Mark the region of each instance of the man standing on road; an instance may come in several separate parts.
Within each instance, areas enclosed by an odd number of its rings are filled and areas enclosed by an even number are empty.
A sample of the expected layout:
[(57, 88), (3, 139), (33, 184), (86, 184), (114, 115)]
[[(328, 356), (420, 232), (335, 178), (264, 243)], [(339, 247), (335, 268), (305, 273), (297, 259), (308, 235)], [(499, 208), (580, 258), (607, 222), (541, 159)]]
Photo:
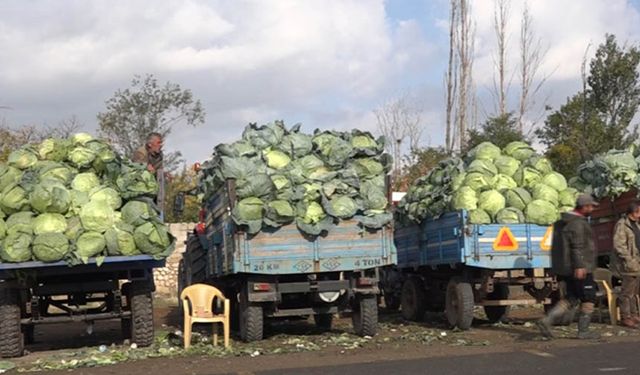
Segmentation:
[(578, 339), (596, 339), (600, 337), (599, 333), (588, 330), (593, 312), (597, 286), (592, 275), (596, 264), (596, 253), (593, 241), (591, 228), (587, 219), (598, 204), (591, 195), (583, 194), (577, 198), (575, 210), (561, 214), (562, 218), (554, 224), (552, 247), (552, 272), (562, 281), (566, 282), (566, 296), (553, 307), (546, 316), (537, 322), (538, 327), (543, 335), (548, 338), (552, 338), (553, 334), (551, 330), (553, 323), (561, 318), (573, 308), (580, 304), (580, 312), (578, 324)]
[(617, 273), (622, 276), (622, 290), (619, 296), (619, 302), (621, 318), (621, 325), (630, 328), (637, 328), (640, 323), (636, 301), (640, 286), (640, 228), (637, 221), (640, 220), (640, 203), (636, 201), (630, 204), (627, 211), (627, 216), (619, 220), (615, 226), (614, 237), (615, 263), (613, 268), (617, 268)]
[(161, 219), (163, 219), (164, 189), (165, 189), (164, 182), (165, 177), (163, 167), (163, 154), (162, 150), (163, 144), (163, 138), (161, 134), (156, 132), (152, 132), (147, 136), (146, 143), (135, 151), (132, 160), (137, 163), (146, 164), (147, 170), (155, 175), (157, 179), (159, 188), (157, 198), (157, 203), (160, 209), (161, 215)]

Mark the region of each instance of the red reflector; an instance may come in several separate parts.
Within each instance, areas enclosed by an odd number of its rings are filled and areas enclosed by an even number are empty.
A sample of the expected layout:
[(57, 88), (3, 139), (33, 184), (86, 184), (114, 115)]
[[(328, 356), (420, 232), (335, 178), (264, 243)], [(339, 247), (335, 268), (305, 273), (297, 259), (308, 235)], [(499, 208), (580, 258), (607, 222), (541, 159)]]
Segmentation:
[(509, 235), (505, 232), (503, 232), (497, 243), (498, 246), (503, 247), (507, 247), (515, 245)]
[(271, 290), (271, 285), (267, 283), (254, 283), (253, 286), (253, 290), (259, 292), (266, 292)]
[(196, 233), (200, 234), (204, 234), (205, 232), (205, 224), (203, 223), (198, 223), (196, 226)]

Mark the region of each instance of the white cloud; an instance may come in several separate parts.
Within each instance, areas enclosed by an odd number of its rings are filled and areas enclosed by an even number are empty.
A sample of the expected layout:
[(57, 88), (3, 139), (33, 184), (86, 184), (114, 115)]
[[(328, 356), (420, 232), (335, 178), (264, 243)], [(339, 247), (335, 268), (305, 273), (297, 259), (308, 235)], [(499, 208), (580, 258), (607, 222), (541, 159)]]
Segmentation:
[[(95, 128), (95, 115), (117, 88), (126, 88), (134, 74), (154, 73), (160, 81), (170, 80), (190, 89), (203, 102), (208, 120), (203, 127), (177, 129), (167, 143), (170, 148), (181, 149), (189, 161), (204, 159), (216, 143), (236, 139), (247, 121), (264, 122), (283, 117), (290, 125), (301, 120), (307, 129), (356, 127), (375, 130), (375, 120), (371, 109), (403, 89), (411, 87), (419, 89), (424, 99), (426, 134), (433, 145), (441, 141), (442, 75), (446, 61), (447, 8), (448, 1), (438, 0), (437, 5), (426, 0), (424, 8), (438, 14), (410, 14), (404, 20), (390, 17), (388, 9), (398, 3), (380, 0), (283, 0), (261, 1), (185, 0), (114, 0), (110, 1), (52, 0), (29, 1), (5, 0), (0, 3), (0, 104), (15, 108), (0, 114), (13, 123), (54, 123), (75, 113), (91, 128)], [(529, 0), (537, 31), (550, 48), (544, 68), (546, 72), (555, 71), (547, 88), (555, 92), (551, 104), (556, 104), (577, 88), (581, 58), (587, 43), (599, 44), (606, 32), (616, 33), (621, 40), (632, 40), (640, 35), (640, 17), (637, 10), (624, 0)], [(473, 11), (477, 24), (477, 53), (475, 76), (482, 88), (491, 83), (493, 40), (492, 21), (493, 0), (473, 1)], [(512, 35), (510, 60), (517, 54), (517, 36), (522, 0), (512, 0)]]
[(318, 114), (335, 111), (341, 119), (323, 125), (313, 117), (305, 116), (308, 121), (329, 127), (347, 124), (369, 127), (371, 104), (397, 85), (398, 78), (413, 70), (427, 66), (431, 51), (418, 24), (410, 19), (395, 24), (388, 19), (383, 0), (362, 1), (354, 0), (326, 1), (104, 1), (66, 1), (2, 2), (0, 11), (4, 16), (0, 21), (0, 76), (0, 101), (15, 108), (5, 115), (15, 122), (39, 122), (46, 118), (50, 124), (75, 112), (92, 127), (95, 122), (95, 113), (102, 109), (103, 102), (117, 89), (126, 87), (134, 74), (153, 73), (161, 80), (170, 80), (194, 91), (195, 96), (202, 100), (207, 112), (207, 125), (196, 129), (179, 129), (167, 143), (178, 148), (191, 160), (204, 158), (216, 143), (239, 135), (238, 127), (249, 121), (265, 122), (282, 115), (313, 113)]

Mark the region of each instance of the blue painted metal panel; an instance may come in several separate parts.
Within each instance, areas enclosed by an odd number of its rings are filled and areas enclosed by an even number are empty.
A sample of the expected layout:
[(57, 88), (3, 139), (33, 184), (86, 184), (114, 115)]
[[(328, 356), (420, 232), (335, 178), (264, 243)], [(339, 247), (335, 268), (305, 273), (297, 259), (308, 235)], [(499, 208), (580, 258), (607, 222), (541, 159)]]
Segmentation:
[[(502, 225), (498, 224), (484, 225), (476, 225), (466, 224), (468, 215), (463, 211), (445, 214), (436, 219), (427, 220), (420, 224), (397, 229), (395, 235), (395, 241), (398, 253), (398, 265), (402, 268), (414, 268), (420, 266), (434, 266), (464, 264), (470, 266), (489, 269), (504, 269), (550, 268), (550, 252), (542, 249), (541, 243), (549, 227), (526, 224)], [(508, 227), (518, 243), (518, 248), (511, 251), (497, 251), (493, 249), (494, 241), (503, 227)]]
[(208, 251), (213, 253), (210, 257), (212, 276), (221, 276), (238, 273), (277, 274), (289, 274), (346, 271), (372, 268), (396, 264), (397, 254), (393, 239), (393, 231), (390, 226), (374, 231), (363, 229), (356, 220), (343, 221), (333, 226), (325, 236), (304, 236), (293, 223), (280, 228), (266, 229), (254, 235), (239, 232), (228, 213), (222, 214), (221, 206), (226, 200), (217, 196), (206, 205), (220, 214), (219, 216), (207, 215), (207, 227)]

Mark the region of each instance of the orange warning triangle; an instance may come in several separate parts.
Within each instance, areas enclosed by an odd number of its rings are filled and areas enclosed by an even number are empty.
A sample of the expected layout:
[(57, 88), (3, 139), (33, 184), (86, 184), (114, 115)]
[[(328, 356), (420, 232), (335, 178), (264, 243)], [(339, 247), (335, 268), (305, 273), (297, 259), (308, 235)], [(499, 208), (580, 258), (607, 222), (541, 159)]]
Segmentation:
[(545, 234), (542, 239), (541, 243), (540, 244), (540, 248), (545, 251), (549, 251), (551, 248), (552, 244), (553, 230), (553, 226), (549, 226)]
[(497, 251), (512, 251), (517, 250), (519, 246), (517, 242), (512, 233), (508, 227), (502, 227), (500, 230), (493, 243), (493, 249)]

